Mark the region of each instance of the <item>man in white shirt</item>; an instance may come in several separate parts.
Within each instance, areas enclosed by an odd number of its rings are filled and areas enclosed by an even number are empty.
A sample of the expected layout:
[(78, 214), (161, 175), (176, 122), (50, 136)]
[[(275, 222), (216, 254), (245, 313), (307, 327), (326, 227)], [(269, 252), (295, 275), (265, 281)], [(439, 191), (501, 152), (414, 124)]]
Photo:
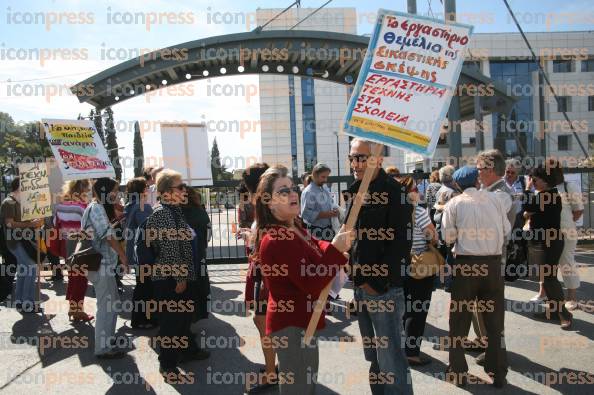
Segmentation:
[(502, 342), (504, 315), (504, 285), (501, 267), (501, 257), (504, 237), (511, 229), (507, 216), (507, 211), (502, 202), (494, 193), (484, 190), (479, 190), (478, 169), (466, 166), (455, 171), (453, 179), (464, 192), (450, 200), (445, 208), (442, 223), (443, 237), (447, 244), (453, 244), (452, 252), (456, 258), (452, 267), (453, 277), (449, 323), (450, 327), (449, 362), (446, 378), (460, 387), (466, 383), (468, 367), (465, 357), (463, 344), (469, 331), (473, 310), (481, 311), (483, 315), (488, 341), (485, 363), (485, 371), (493, 377), (493, 383), (498, 389), (506, 384), (507, 365), (506, 352)]

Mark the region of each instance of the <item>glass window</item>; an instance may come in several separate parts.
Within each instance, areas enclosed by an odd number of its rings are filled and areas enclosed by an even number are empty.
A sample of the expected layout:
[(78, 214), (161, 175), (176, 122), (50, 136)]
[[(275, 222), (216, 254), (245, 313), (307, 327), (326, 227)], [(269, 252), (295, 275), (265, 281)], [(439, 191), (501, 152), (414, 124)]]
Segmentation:
[(594, 72), (594, 58), (592, 58), (590, 59), (582, 60), (581, 63), (581, 71), (584, 72)]
[(557, 112), (571, 112), (571, 97), (565, 96), (559, 96), (558, 99), (559, 99), (557, 105)]
[(589, 96), (588, 99), (588, 111), (594, 111), (594, 96)]
[(570, 60), (554, 60), (553, 63), (553, 72), (558, 73), (567, 73), (572, 72), (572, 61)]
[(594, 150), (594, 134), (590, 134), (589, 136), (588, 134), (588, 146), (589, 144), (588, 150), (590, 151)]
[(569, 135), (561, 135), (563, 136), (558, 136), (558, 150), (561, 151), (567, 151), (571, 150), (571, 140)]

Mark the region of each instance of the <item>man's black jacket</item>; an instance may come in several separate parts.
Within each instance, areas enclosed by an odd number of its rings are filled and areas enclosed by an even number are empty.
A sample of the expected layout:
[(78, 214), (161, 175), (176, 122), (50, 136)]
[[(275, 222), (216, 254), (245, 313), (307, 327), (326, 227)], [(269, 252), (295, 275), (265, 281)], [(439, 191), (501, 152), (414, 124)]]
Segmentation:
[[(390, 286), (403, 286), (404, 271), (410, 261), (410, 254), (412, 243), (412, 236), (411, 219), (413, 207), (407, 199), (403, 186), (397, 181), (387, 175), (384, 170), (380, 169), (377, 176), (370, 184), (367, 197), (359, 213), (355, 226), (356, 235), (351, 250), (352, 278), (356, 287), (366, 283), (379, 293), (384, 293)], [(348, 189), (347, 213), (349, 214), (361, 181), (355, 181)]]

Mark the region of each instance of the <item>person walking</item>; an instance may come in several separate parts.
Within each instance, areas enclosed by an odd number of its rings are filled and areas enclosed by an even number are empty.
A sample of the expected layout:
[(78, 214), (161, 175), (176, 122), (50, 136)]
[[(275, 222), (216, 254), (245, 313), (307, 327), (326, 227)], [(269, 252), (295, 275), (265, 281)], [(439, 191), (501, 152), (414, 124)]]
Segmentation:
[(150, 278), (151, 262), (139, 262), (138, 258), (135, 252), (135, 242), (138, 235), (139, 228), (148, 218), (153, 211), (151, 205), (147, 203), (148, 195), (148, 185), (144, 177), (138, 177), (129, 180), (126, 186), (127, 202), (124, 208), (124, 232), (126, 243), (126, 255), (129, 263), (135, 270), (136, 281), (132, 297), (133, 303), (133, 310), (131, 316), (131, 326), (135, 329), (153, 329), (157, 324), (157, 319), (148, 317), (151, 313), (146, 311), (146, 307), (153, 298), (153, 294), (152, 283)]
[(14, 301), (14, 305), (17, 310), (23, 313), (33, 313), (42, 311), (36, 300), (37, 299), (36, 290), (37, 262), (29, 255), (24, 244), (31, 242), (29, 235), (33, 234), (38, 228), (42, 226), (44, 221), (40, 219), (28, 221), (22, 221), (21, 216), (20, 189), (20, 177), (16, 176), (10, 183), (10, 192), (6, 199), (2, 202), (0, 213), (0, 217), (4, 225), (6, 245), (8, 250), (16, 259), (16, 283)]
[[(54, 228), (58, 233), (58, 239), (51, 241), (51, 245), (52, 249), (56, 249), (56, 254), (66, 259), (74, 253), (77, 242), (75, 235), (81, 230), (81, 221), (85, 210), (91, 199), (91, 186), (88, 179), (67, 181), (63, 187), (61, 201), (55, 206), (54, 217)], [(91, 315), (87, 314), (84, 310), (84, 299), (88, 285), (88, 280), (85, 272), (79, 268), (70, 268), (68, 272), (68, 281), (66, 294), (66, 298), (69, 302), (69, 318), (74, 321), (82, 321), (87, 322), (95, 318)]]
[[(164, 169), (158, 175), (156, 181), (156, 190), (159, 196), (160, 202), (149, 217), (146, 224), (146, 234), (155, 256), (151, 277), (155, 298), (162, 308), (158, 311), (159, 327), (158, 335), (162, 342), (159, 351), (159, 370), (167, 383), (176, 383), (180, 378), (179, 363), (208, 358), (209, 354), (199, 347), (190, 329), (193, 314), (191, 294), (187, 283), (196, 279), (195, 275), (191, 242), (192, 238), (191, 230), (184, 218), (180, 205), (187, 201), (186, 185), (182, 181), (181, 174), (171, 169)], [(175, 338), (183, 340), (178, 342), (170, 342)]]
[[(268, 169), (262, 176), (257, 189), (256, 216), (256, 239), (254, 245), (254, 259), (260, 262), (264, 281), (269, 291), (268, 307), (266, 319), (266, 334), (270, 337), (279, 361), (279, 394), (284, 395), (314, 395), (319, 359), (317, 341), (314, 336), (311, 346), (303, 343), (303, 332), (307, 327), (313, 313), (312, 302), (316, 300), (322, 290), (347, 261), (343, 253), (349, 250), (352, 232), (340, 232), (329, 242), (310, 237), (298, 218), (299, 210), (298, 186), (294, 185), (285, 168), (280, 166)], [(323, 311), (316, 329), (323, 329), (326, 324)]]
[(126, 255), (121, 245), (116, 239), (114, 230), (111, 225), (116, 215), (114, 206), (117, 201), (117, 197), (119, 186), (116, 180), (109, 178), (98, 178), (92, 186), (93, 199), (84, 212), (81, 222), (81, 230), (91, 236), (93, 248), (102, 255), (100, 267), (98, 271), (88, 271), (88, 277), (95, 289), (97, 308), (95, 326), (95, 343), (94, 348), (96, 357), (102, 359), (121, 358), (126, 354), (114, 346), (117, 311), (114, 305), (119, 299), (115, 277), (116, 268), (119, 256), (124, 271), (128, 272), (128, 263)]
[[(529, 247), (532, 251), (529, 255), (535, 261), (539, 268), (539, 274), (543, 282), (543, 288), (548, 299), (546, 312), (542, 314), (537, 313), (536, 317), (550, 319), (552, 312), (554, 317), (559, 319), (561, 329), (566, 330), (572, 329), (573, 316), (565, 306), (563, 290), (557, 276), (559, 261), (563, 252), (564, 242), (561, 226), (562, 198), (555, 186), (557, 181), (546, 166), (541, 166), (532, 169), (530, 180), (526, 183), (525, 202), (523, 206), (524, 215), (529, 221)], [(537, 193), (530, 192), (533, 186)]]
[[(554, 180), (556, 187), (562, 198), (561, 227), (564, 242), (563, 251), (559, 260), (559, 268), (561, 272), (564, 284), (567, 290), (567, 294), (565, 306), (570, 311), (574, 310), (578, 307), (577, 300), (577, 290), (580, 284), (580, 278), (575, 257), (575, 250), (577, 246), (577, 233), (576, 222), (583, 214), (584, 208), (582, 196), (575, 184), (571, 182), (566, 181), (560, 164), (556, 161), (549, 162), (549, 171)], [(539, 281), (539, 292), (536, 297), (532, 298), (533, 301), (543, 301), (547, 298), (544, 288), (543, 281)]]
[(301, 217), (312, 235), (319, 240), (331, 241), (334, 236), (334, 231), (332, 225), (332, 218), (339, 216), (339, 210), (334, 205), (331, 194), (323, 185), (327, 183), (331, 170), (326, 164), (317, 163), (312, 170), (312, 181), (303, 191), (301, 195)]
[[(404, 282), (404, 288), (406, 300), (406, 309), (403, 319), (406, 338), (405, 349), (408, 362), (410, 366), (423, 366), (430, 363), (431, 359), (421, 354), (420, 349), (428, 312), (430, 307), (432, 293), (437, 275), (431, 275), (417, 279), (412, 277), (408, 266)], [(436, 245), (438, 240), (435, 228), (431, 221), (427, 210), (418, 204), (419, 198), (415, 183), (412, 177), (405, 177), (400, 180), (406, 191), (408, 199), (414, 207), (414, 213), (411, 256), (420, 255), (428, 250), (428, 244)]]
[(507, 216), (507, 209), (493, 192), (479, 189), (478, 171), (475, 167), (465, 166), (454, 172), (453, 179), (464, 192), (449, 201), (444, 210), (442, 222), (443, 237), (448, 245), (453, 245), (452, 252), (455, 258), (452, 266), (453, 278), (451, 289), (451, 298), (449, 324), (449, 363), (446, 373), (446, 380), (462, 387), (467, 383), (468, 367), (464, 352), (464, 345), (470, 326), (473, 310), (482, 311), (488, 342), (484, 370), (492, 377), (494, 387), (501, 388), (506, 384), (507, 364), (506, 352), (502, 340), (504, 325), (504, 285), (501, 267), (501, 254), (505, 236), (511, 229)]
[[(348, 189), (347, 219), (353, 206), (353, 201), (359, 189), (367, 166), (374, 166), (373, 175), (368, 190), (369, 197), (362, 206), (355, 223), (356, 236), (350, 254), (350, 259), (359, 328), (363, 339), (371, 339), (375, 337), (386, 339), (385, 346), (378, 347), (374, 345), (364, 347), (365, 358), (370, 364), (370, 386), (373, 394), (413, 394), (413, 389), (409, 366), (406, 358), (402, 341), (404, 337), (403, 318), (405, 309), (404, 286), (404, 270), (410, 262), (412, 239), (409, 235), (412, 229), (411, 225), (413, 206), (407, 201), (405, 192), (401, 184), (393, 178), (388, 176), (381, 166), (383, 158), (371, 157), (375, 143), (356, 138), (351, 141), (349, 160), (355, 181)], [(379, 302), (385, 308), (367, 308), (369, 304), (377, 306)], [(390, 380), (377, 379), (384, 377)]]

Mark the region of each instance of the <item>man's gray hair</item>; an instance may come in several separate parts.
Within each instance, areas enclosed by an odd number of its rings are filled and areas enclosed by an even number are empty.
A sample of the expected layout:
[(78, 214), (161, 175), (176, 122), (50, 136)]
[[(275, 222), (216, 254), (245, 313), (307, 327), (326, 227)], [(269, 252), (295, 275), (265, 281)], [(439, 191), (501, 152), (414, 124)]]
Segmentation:
[(505, 160), (506, 165), (506, 169), (508, 167), (513, 167), (517, 170), (519, 170), (521, 167), (521, 163), (518, 159), (512, 158)]
[[(379, 144), (374, 142), (360, 138), (354, 138), (350, 143), (350, 147), (353, 147), (355, 144), (360, 143), (367, 144), (369, 148), (371, 154), (375, 151), (376, 147)], [(382, 152), (380, 156), (383, 156), (383, 149)]]
[(496, 175), (502, 177), (505, 175), (505, 171), (506, 167), (505, 159), (500, 151), (496, 149), (492, 149), (480, 152), (477, 156), (477, 162), (479, 161), (483, 162), (483, 166), (485, 166), (488, 168), (492, 168)]
[(447, 165), (442, 167), (439, 169), (439, 179), (440, 183), (450, 182), (453, 181), (453, 175), (455, 171), (456, 170), (454, 166), (451, 165)]

